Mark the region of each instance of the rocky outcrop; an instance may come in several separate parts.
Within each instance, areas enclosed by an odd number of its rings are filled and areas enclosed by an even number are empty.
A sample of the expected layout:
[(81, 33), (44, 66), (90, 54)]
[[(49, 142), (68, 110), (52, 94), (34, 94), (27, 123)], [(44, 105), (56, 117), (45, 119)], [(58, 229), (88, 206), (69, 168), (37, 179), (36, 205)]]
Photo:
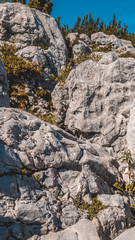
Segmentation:
[(67, 54), (67, 48), (63, 37), (60, 31), (54, 18), (47, 14), (41, 12), (35, 9), (20, 3), (5, 3), (0, 5), (0, 42), (4, 41), (9, 45), (16, 45), (17, 50), (16, 55), (24, 59), (41, 66), (41, 72), (40, 76), (29, 74), (29, 77), (25, 74), (18, 78), (15, 76), (13, 80), (10, 84), (10, 103), (12, 107), (20, 108), (24, 110), (25, 109), (37, 115), (42, 118), (45, 118), (49, 115), (52, 108), (51, 103), (51, 98), (50, 94), (53, 90), (56, 84), (54, 80), (51, 76), (52, 73), (56, 75), (60, 71), (66, 66), (68, 57)]
[(3, 65), (0, 59), (0, 107), (9, 107), (9, 103), (8, 88), (7, 75)]
[[(36, 236), (29, 239), (30, 240), (51, 240), (55, 239), (60, 240), (60, 239), (65, 240), (77, 240), (81, 239), (86, 240), (90, 239), (91, 240), (100, 240), (99, 236), (98, 235), (95, 227), (94, 226), (89, 220), (84, 219), (79, 221), (75, 225), (71, 225), (73, 226), (67, 228), (66, 230), (58, 232), (59, 233), (51, 233), (46, 236), (42, 236), (40, 237)], [(88, 230), (89, 228), (89, 232)]]
[[(117, 173), (117, 169), (112, 165), (110, 156), (98, 145), (86, 144), (82, 141), (78, 141), (74, 136), (55, 126), (52, 126), (42, 121), (30, 114), (17, 109), (0, 108), (0, 160), (1, 164), (0, 171), (0, 178), (1, 214), (0, 223), (4, 228), (3, 239), (11, 235), (16, 240), (19, 230), (19, 239), (27, 239), (35, 235), (41, 236), (46, 234), (51, 231), (55, 231), (67, 229), (61, 233), (56, 234), (56, 236), (61, 236), (65, 237), (65, 234), (73, 233), (73, 237), (78, 231), (78, 236), (84, 235), (85, 240), (85, 233), (89, 239), (92, 230), (84, 232), (73, 226), (77, 222), (82, 218), (87, 219), (90, 215), (85, 211), (81, 211), (75, 207), (74, 201), (78, 199), (82, 199), (89, 204), (92, 204), (93, 197), (98, 196), (101, 201), (106, 204), (107, 196), (111, 195), (114, 200), (114, 204), (108, 202), (109, 208), (103, 210), (97, 217), (93, 224), (88, 223), (92, 229), (97, 228), (99, 235), (103, 236), (108, 232), (111, 240), (114, 235), (114, 230), (109, 230), (111, 226), (106, 223), (106, 227), (104, 229), (105, 221), (105, 216), (111, 216), (113, 211), (114, 216), (113, 225), (117, 224), (121, 220), (126, 222), (127, 217), (124, 205), (121, 203), (120, 210), (115, 202), (124, 201), (119, 195), (113, 197), (114, 192), (111, 186), (116, 180)], [(118, 226), (117, 233), (122, 229), (126, 228), (126, 224)], [(120, 215), (118, 219), (115, 215)], [(51, 239), (46, 236), (45, 239)], [(121, 212), (122, 216), (117, 211)]]
[(131, 41), (120, 39), (119, 40), (116, 36), (112, 35), (107, 35), (102, 32), (98, 32), (91, 35), (91, 41), (95, 44), (100, 45), (98, 46), (102, 47), (106, 45), (111, 44), (112, 50), (121, 49), (125, 50), (130, 49), (134, 48), (133, 47), (132, 43), (131, 42)]
[(77, 42), (74, 46), (73, 44), (72, 50), (74, 55), (77, 54), (82, 53), (86, 54), (90, 54), (91, 53), (90, 49), (87, 44), (86, 45), (83, 41), (79, 40), (78, 39), (78, 44)]
[(117, 58), (116, 53), (108, 53), (103, 56), (103, 58), (97, 63), (91, 60), (87, 60), (76, 67), (69, 75), (64, 86), (64, 87), (57, 85), (52, 95), (54, 104), (57, 110), (57, 123), (59, 124), (63, 122), (69, 130), (93, 142), (98, 143), (107, 148), (112, 149), (117, 153), (126, 147), (126, 141), (125, 139), (127, 122), (128, 122), (130, 106), (134, 97), (135, 87), (134, 89), (135, 71), (135, 60), (132, 58)]
[[(37, 46), (37, 52), (44, 48), (48, 49), (43, 51), (45, 57), (39, 60), (41, 65), (46, 63), (46, 67), (54, 71), (58, 71), (59, 70), (66, 65), (67, 59), (67, 51), (65, 43), (60, 31), (55, 21), (52, 17), (33, 8), (29, 8), (28, 6), (18, 3), (5, 3), (1, 4), (0, 13), (0, 29), (1, 27), (0, 36), (0, 40), (12, 42), (16, 42), (15, 43), (18, 49), (22, 49), (28, 46), (27, 51), (28, 51), (27, 55), (24, 54), (25, 50), (18, 51), (18, 54), (32, 61), (33, 61), (34, 53), (35, 49), (30, 46)], [(46, 62), (44, 58), (48, 60)]]
[[(5, 70), (1, 62), (0, 73), (0, 219), (0, 239), (49, 240), (55, 239), (60, 240), (113, 240), (124, 231), (126, 237), (126, 229), (135, 225), (135, 219), (129, 207), (134, 204), (135, 198), (131, 191), (117, 189), (112, 185), (117, 182), (124, 183), (125, 179), (123, 173), (126, 166), (116, 162), (118, 152), (128, 147), (134, 156), (134, 105), (131, 109), (131, 104), (134, 98), (135, 90), (135, 59), (122, 57), (121, 52), (127, 56), (129, 52), (134, 56), (134, 49), (129, 41), (121, 40), (112, 35), (108, 36), (102, 33), (96, 33), (91, 36), (92, 43), (86, 34), (72, 33), (68, 35), (69, 45), (74, 52), (90, 53), (95, 43), (102, 47), (110, 43), (115, 52), (101, 53), (95, 52), (95, 56), (100, 56), (100, 61), (88, 60), (83, 62), (77, 66), (77, 60), (64, 85), (57, 84), (52, 94), (53, 102), (57, 112), (57, 124), (64, 127), (67, 131), (43, 121), (29, 113), (9, 107), (8, 92), (8, 87)], [(58, 73), (67, 63), (67, 49), (63, 38), (54, 19), (48, 15), (18, 3), (6, 3), (1, 5), (0, 12), (0, 39), (10, 43), (14, 40), (17, 47), (17, 54), (23, 58), (42, 66), (43, 77), (29, 79), (25, 76), (19, 93), (19, 83), (15, 83), (14, 90), (14, 99), (18, 91), (20, 97), (28, 98), (28, 104), (35, 113), (44, 115), (48, 101), (52, 108), (50, 95), (55, 85), (54, 80), (50, 77), (51, 73)]]

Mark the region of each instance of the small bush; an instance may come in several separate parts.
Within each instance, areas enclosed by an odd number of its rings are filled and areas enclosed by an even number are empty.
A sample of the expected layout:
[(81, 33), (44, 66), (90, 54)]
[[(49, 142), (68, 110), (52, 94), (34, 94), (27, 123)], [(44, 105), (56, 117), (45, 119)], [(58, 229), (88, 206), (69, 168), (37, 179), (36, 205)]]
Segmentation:
[(93, 204), (91, 205), (87, 203), (81, 198), (77, 199), (74, 199), (74, 204), (76, 207), (76, 208), (81, 210), (82, 211), (86, 211), (89, 215), (90, 220), (92, 220), (95, 216), (96, 218), (97, 213), (102, 210), (107, 208), (107, 207), (102, 205), (102, 203), (98, 200), (96, 199), (98, 198), (93, 198)]
[(95, 49), (94, 47), (92, 51), (95, 52), (103, 52), (108, 53), (106, 52), (112, 51), (112, 47), (111, 44), (109, 44), (103, 47), (97, 47), (96, 45)]

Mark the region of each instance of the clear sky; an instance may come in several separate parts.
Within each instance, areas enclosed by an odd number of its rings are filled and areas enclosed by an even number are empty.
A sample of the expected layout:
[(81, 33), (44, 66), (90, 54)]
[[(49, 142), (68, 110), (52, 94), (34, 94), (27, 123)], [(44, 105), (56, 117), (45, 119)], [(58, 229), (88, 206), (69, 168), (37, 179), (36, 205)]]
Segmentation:
[(117, 14), (116, 15), (116, 21), (121, 20), (123, 26), (125, 22), (128, 26), (128, 31), (130, 32), (134, 32), (135, 34), (135, 0), (111, 0), (113, 1), (105, 0), (67, 0), (69, 1), (63, 0), (52, 0), (53, 4), (54, 4), (52, 13), (51, 14), (52, 17), (56, 18), (61, 15), (61, 25), (68, 24), (70, 29), (72, 27), (76, 21), (78, 16), (82, 18), (87, 14), (91, 13), (94, 20), (100, 17), (101, 22), (103, 19), (104, 23), (108, 24), (109, 22), (113, 17), (113, 13)]

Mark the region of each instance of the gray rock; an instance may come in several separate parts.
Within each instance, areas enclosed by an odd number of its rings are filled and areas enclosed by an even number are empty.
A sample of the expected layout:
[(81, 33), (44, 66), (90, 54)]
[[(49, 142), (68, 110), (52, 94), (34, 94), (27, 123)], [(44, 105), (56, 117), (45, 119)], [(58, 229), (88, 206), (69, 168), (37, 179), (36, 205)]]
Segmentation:
[(8, 88), (7, 75), (1, 60), (0, 61), (0, 107), (9, 107), (9, 103)]
[(135, 239), (135, 227), (133, 227), (131, 228), (124, 231), (124, 232), (114, 239), (115, 240), (131, 240)]
[(102, 195), (98, 195), (98, 200), (101, 201), (104, 206), (117, 207), (124, 208), (124, 206), (123, 197), (121, 195), (117, 194), (112, 195), (100, 194)]
[(76, 32), (74, 33), (70, 33), (65, 37), (70, 41), (68, 42), (72, 43), (77, 39), (78, 39), (79, 34)]
[(126, 217), (125, 210), (117, 207), (110, 207), (106, 209), (101, 211), (97, 214), (97, 217), (93, 219), (92, 223), (95, 225), (97, 230), (100, 237), (100, 239), (104, 240), (108, 240), (112, 239), (112, 240), (125, 229), (127, 228), (126, 221), (127, 218)]
[(86, 43), (88, 46), (90, 43), (90, 38), (88, 37), (89, 36), (83, 33), (81, 35), (80, 33), (79, 39)]
[(91, 53), (90, 49), (87, 44), (86, 44), (82, 41), (78, 40), (78, 43), (74, 45), (73, 46), (72, 50), (74, 55), (79, 53), (90, 54)]
[(131, 151), (133, 158), (135, 155), (135, 145), (134, 141), (135, 135), (135, 101), (134, 99), (130, 109), (130, 116), (127, 128), (127, 132), (126, 137), (128, 149)]
[[(58, 240), (62, 239), (63, 240), (82, 240), (99, 240), (100, 238), (98, 236), (96, 229), (90, 221), (86, 219), (82, 219), (77, 223), (74, 225), (73, 225), (65, 230), (57, 233), (52, 233), (47, 235), (49, 236), (43, 236), (38, 240), (54, 240), (52, 239)], [(33, 240), (32, 238), (31, 240)]]
[(99, 63), (107, 65), (111, 63), (112, 63), (118, 59), (118, 55), (114, 52), (109, 52), (103, 55), (103, 56), (99, 61)]
[(98, 32), (91, 35), (91, 41), (96, 44), (101, 46), (105, 46), (106, 45), (111, 44), (113, 50), (120, 49), (122, 48), (129, 49), (133, 48), (133, 46), (131, 42), (131, 41), (120, 39), (119, 40), (116, 36), (112, 35), (106, 35), (106, 34), (102, 32)]
[[(114, 54), (107, 54), (109, 59), (111, 57), (111, 63), (109, 64), (110, 60), (107, 61), (108, 64), (98, 63), (88, 60), (82, 63), (70, 72), (70, 73), (63, 88), (57, 85), (52, 95), (54, 105), (57, 111), (56, 120), (58, 125), (62, 123), (67, 126), (67, 128), (78, 136), (88, 139), (92, 142), (100, 144), (105, 147), (110, 151), (110, 147), (113, 147), (112, 151), (118, 152), (126, 148), (126, 138), (125, 140), (127, 121), (128, 123), (130, 105), (132, 104), (135, 89), (134, 85), (135, 75), (135, 61), (132, 57), (127, 60), (126, 58), (119, 58), (115, 60), (115, 58), (111, 56)], [(61, 109), (65, 109), (64, 113), (61, 114)]]
[[(28, 6), (18, 3), (5, 3), (1, 4), (0, 13), (0, 25), (1, 29), (0, 36), (0, 40), (9, 41), (13, 41), (16, 43), (20, 44), (21, 48), (26, 47), (28, 48), (20, 51), (19, 54), (26, 57), (26, 51), (31, 56), (27, 56), (28, 59), (33, 61), (35, 60), (41, 64), (45, 64), (45, 54), (47, 59), (46, 65), (50, 67), (54, 71), (58, 71), (66, 65), (67, 59), (67, 50), (66, 45), (59, 29), (57, 25), (55, 20), (49, 15), (41, 12), (33, 8), (29, 8)], [(48, 47), (48, 48), (43, 55), (42, 46)], [(40, 47), (41, 45), (41, 49), (37, 49), (30, 46), (32, 45), (36, 45)], [(35, 51), (38, 52), (35, 57)], [(40, 56), (40, 52), (42, 52), (42, 56)]]
[[(77, 140), (74, 136), (57, 127), (44, 122), (26, 112), (19, 110), (7, 108), (0, 108), (0, 137), (1, 151), (0, 160), (1, 164), (0, 173), (1, 182), (0, 187), (0, 225), (2, 221), (4, 227), (8, 226), (7, 233), (9, 232), (15, 239), (17, 235), (16, 227), (18, 229), (20, 238), (28, 239), (34, 236), (33, 239), (40, 239), (40, 236), (44, 236), (45, 239), (52, 235), (45, 235), (51, 231), (57, 231), (61, 229), (65, 229), (67, 235), (62, 235), (63, 239), (68, 236), (77, 236), (75, 232), (79, 232), (77, 240), (82, 239), (91, 239), (91, 231), (96, 231), (89, 228), (83, 232), (79, 227), (69, 235), (67, 228), (70, 227), (73, 229), (75, 223), (79, 224), (79, 220), (85, 217), (86, 224), (81, 226), (87, 228), (87, 222), (91, 225), (91, 221), (87, 220), (88, 216), (87, 210), (83, 212), (75, 207), (74, 200), (81, 198), (89, 204), (92, 204), (92, 198), (99, 194), (111, 194), (110, 182), (114, 181), (113, 176), (116, 170), (109, 160), (108, 155), (101, 147), (95, 145), (95, 149), (91, 144), (86, 144)], [(59, 237), (59, 233), (53, 236)], [(63, 230), (60, 234), (65, 234)], [(121, 204), (123, 212), (124, 207)], [(101, 228), (103, 226), (101, 220)]]

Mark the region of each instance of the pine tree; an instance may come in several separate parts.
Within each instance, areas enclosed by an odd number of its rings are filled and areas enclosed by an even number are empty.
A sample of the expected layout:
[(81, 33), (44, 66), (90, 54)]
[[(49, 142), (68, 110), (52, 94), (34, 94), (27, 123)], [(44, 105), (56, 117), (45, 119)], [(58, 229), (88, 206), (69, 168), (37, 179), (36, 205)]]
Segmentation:
[(46, 0), (29, 0), (29, 4), (28, 2), (29, 7), (38, 9), (39, 10), (45, 13), (50, 14), (51, 14), (52, 9), (53, 5), (52, 1)]

